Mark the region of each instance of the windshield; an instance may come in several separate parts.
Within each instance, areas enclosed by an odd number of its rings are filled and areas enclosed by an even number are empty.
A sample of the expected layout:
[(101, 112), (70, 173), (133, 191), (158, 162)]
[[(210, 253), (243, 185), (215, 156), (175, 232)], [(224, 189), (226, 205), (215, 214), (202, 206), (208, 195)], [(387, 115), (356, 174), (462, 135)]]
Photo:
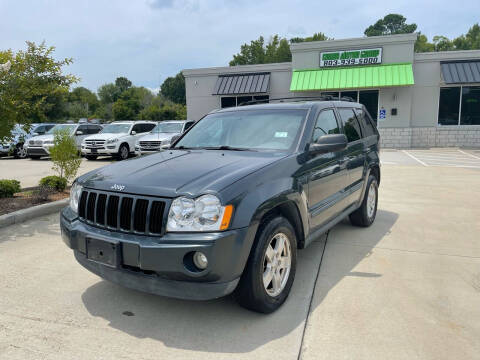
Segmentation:
[(100, 133), (111, 133), (115, 134), (120, 133), (128, 133), (131, 126), (131, 124), (110, 124), (106, 126)]
[(183, 125), (183, 123), (160, 123), (150, 132), (155, 133), (181, 133)]
[(307, 112), (306, 110), (249, 110), (226, 112), (208, 115), (200, 121), (176, 144), (175, 148), (183, 147), (188, 148), (225, 147), (261, 150), (287, 150), (292, 148), (299, 133), (302, 124)]
[(53, 134), (58, 131), (66, 131), (70, 134), (73, 134), (74, 131), (77, 126), (76, 124), (58, 124), (60, 125), (56, 125), (47, 132), (47, 134)]

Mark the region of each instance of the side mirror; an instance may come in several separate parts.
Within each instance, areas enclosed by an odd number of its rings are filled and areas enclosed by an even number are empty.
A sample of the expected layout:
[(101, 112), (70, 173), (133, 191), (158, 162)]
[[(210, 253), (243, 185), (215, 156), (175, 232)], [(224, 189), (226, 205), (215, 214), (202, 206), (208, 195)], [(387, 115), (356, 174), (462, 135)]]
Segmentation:
[(347, 147), (348, 141), (344, 134), (330, 134), (328, 135), (324, 135), (319, 138), (316, 142), (310, 145), (309, 152), (313, 154), (325, 153), (339, 151), (343, 150)]
[(131, 135), (136, 135), (137, 133), (137, 132), (132, 130), (131, 133)]
[(76, 135), (79, 136), (79, 135), (83, 135), (83, 131), (82, 131), (78, 130), (80, 131), (76, 131)]
[(37, 132), (33, 132), (32, 135), (33, 136), (38, 136), (41, 134)]

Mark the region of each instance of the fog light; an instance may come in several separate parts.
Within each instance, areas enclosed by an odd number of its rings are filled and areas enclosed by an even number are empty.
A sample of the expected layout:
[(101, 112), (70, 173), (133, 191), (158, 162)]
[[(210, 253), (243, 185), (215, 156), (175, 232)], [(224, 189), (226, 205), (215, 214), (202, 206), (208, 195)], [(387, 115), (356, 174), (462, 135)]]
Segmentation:
[(193, 258), (194, 263), (196, 267), (202, 270), (206, 269), (208, 265), (208, 260), (206, 256), (201, 252), (195, 252)]

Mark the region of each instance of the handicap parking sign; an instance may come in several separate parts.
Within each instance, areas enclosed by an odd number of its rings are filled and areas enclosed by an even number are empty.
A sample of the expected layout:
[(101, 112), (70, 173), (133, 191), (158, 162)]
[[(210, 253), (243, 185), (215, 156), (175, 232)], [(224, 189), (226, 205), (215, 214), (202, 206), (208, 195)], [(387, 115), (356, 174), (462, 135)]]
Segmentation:
[(382, 108), (381, 110), (380, 108), (379, 115), (379, 119), (381, 119), (382, 120), (386, 118), (386, 110)]

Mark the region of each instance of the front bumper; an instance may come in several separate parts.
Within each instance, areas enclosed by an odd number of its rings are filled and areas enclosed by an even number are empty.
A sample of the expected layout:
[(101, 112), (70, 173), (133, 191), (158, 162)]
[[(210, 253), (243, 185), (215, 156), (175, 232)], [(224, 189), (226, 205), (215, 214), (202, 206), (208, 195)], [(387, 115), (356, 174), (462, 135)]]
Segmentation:
[(30, 156), (48, 156), (50, 155), (49, 148), (45, 147), (27, 147), (27, 155)]
[[(161, 237), (139, 235), (114, 232), (92, 226), (80, 221), (68, 207), (61, 212), (60, 220), (62, 239), (74, 251), (77, 261), (87, 269), (105, 279), (126, 287), (163, 296), (194, 300), (206, 300), (221, 297), (233, 292), (237, 285), (247, 260), (253, 239), (248, 228), (211, 233), (168, 233)], [(109, 265), (89, 259), (87, 239), (101, 240), (115, 245), (118, 255), (114, 265)], [(202, 271), (190, 271), (184, 260), (194, 251), (202, 251), (209, 259), (207, 268)]]
[(106, 145), (103, 147), (95, 148), (87, 147), (82, 145), (81, 149), (81, 153), (84, 155), (110, 155), (117, 154), (118, 152), (118, 147), (115, 145)]

